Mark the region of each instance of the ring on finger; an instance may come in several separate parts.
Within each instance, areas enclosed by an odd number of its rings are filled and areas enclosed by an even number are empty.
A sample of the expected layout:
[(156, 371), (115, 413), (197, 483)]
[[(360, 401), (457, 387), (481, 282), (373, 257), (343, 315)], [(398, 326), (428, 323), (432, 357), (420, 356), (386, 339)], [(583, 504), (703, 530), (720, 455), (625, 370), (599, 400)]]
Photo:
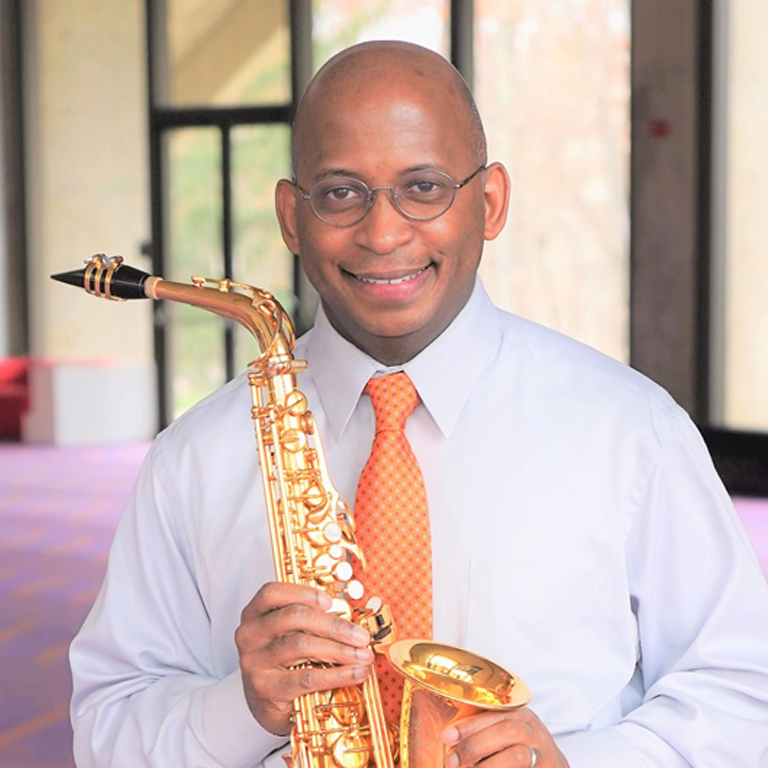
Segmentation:
[(531, 760), (529, 768), (535, 768), (538, 761), (538, 754), (533, 747), (529, 746), (530, 753), (531, 757)]

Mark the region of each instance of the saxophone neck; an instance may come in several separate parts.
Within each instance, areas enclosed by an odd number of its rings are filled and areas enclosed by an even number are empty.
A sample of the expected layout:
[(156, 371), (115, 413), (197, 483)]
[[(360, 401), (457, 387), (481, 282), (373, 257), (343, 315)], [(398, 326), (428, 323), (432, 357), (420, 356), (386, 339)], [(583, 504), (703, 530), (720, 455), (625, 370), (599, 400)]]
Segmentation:
[(195, 276), (189, 284), (170, 281), (149, 274), (124, 263), (121, 256), (108, 257), (103, 254), (97, 254), (89, 259), (83, 269), (52, 275), (53, 279), (82, 288), (87, 292), (101, 298), (118, 301), (144, 298), (161, 299), (183, 303), (203, 309), (238, 323), (249, 331), (257, 341), (261, 354), (257, 362), (263, 363), (290, 358), (295, 338), (292, 324), (287, 314), (277, 299), (270, 292), (228, 279), (215, 280)]
[(278, 360), (291, 358), (295, 339), (292, 323), (279, 301), (270, 292), (245, 284), (236, 282), (229, 279), (213, 280), (201, 277), (193, 277), (191, 284), (168, 281), (158, 277), (148, 277), (144, 289), (148, 296), (155, 299), (165, 299), (195, 306), (236, 322), (250, 332), (257, 341), (261, 354), (259, 360)]

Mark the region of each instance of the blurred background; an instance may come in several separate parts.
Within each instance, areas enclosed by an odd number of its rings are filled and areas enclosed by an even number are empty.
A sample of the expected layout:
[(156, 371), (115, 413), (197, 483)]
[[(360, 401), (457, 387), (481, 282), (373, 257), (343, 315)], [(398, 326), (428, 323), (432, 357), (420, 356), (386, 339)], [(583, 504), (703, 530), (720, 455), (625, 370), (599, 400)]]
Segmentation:
[[(702, 425), (751, 432), (768, 432), (768, 221), (768, 150), (762, 140), (768, 119), (768, 60), (760, 43), (768, 8), (762, 0), (679, 2), (612, 0), (501, 1), (359, 0), (8, 0), (2, 4), (2, 157), (5, 206), (0, 213), (0, 357), (31, 356), (45, 372), (46, 395), (74, 397), (62, 408), (77, 411), (76, 397), (94, 380), (119, 394), (137, 437), (146, 437), (237, 372), (254, 356), (250, 341), (215, 317), (179, 306), (104, 306), (48, 280), (49, 273), (74, 268), (93, 252), (120, 253), (131, 263), (182, 281), (194, 274), (230, 277), (268, 288), (282, 299), (303, 329), (311, 324), (316, 300), (279, 236), (272, 201), (274, 182), (288, 173), (289, 123), (307, 78), (329, 57), (348, 44), (374, 38), (402, 38), (428, 46), (455, 62), (472, 85), (488, 132), (491, 158), (505, 161), (512, 178), (511, 215), (504, 234), (487, 248), (481, 273), (495, 300), (506, 308), (574, 336), (638, 368), (669, 389)], [(26, 434), (30, 442), (47, 438), (43, 403), (33, 403)]]
[[(301, 330), (311, 326), (317, 299), (279, 235), (273, 204), (274, 182), (289, 174), (289, 128), (299, 96), (312, 74), (336, 51), (366, 39), (404, 39), (427, 46), (454, 62), (473, 89), (487, 130), (491, 159), (504, 161), (513, 180), (510, 216), (503, 235), (486, 247), (480, 274), (498, 305), (586, 342), (645, 373), (668, 389), (696, 420), (757, 545), (768, 547), (768, 441), (768, 60), (764, 41), (768, 12), (766, 0), (473, 0), (1, 0), (0, 15), (0, 441), (1, 582), (12, 585), (0, 624), (0, 658), (18, 672), (0, 677), (0, 761), (5, 765), (69, 765), (66, 706), (51, 709), (51, 696), (66, 700), (66, 646), (95, 593), (114, 521), (150, 439), (163, 426), (244, 368), (257, 352), (242, 330), (196, 309), (145, 301), (110, 305), (49, 280), (49, 274), (76, 268), (92, 253), (121, 254), (131, 264), (171, 279), (225, 275), (269, 289), (282, 300)], [(42, 597), (74, 572), (56, 639), (29, 645), (31, 596), (40, 596), (40, 616), (51, 609)], [(59, 679), (60, 692), (28, 703), (28, 661), (40, 680)], [(52, 662), (61, 663), (60, 679), (49, 673)], [(41, 578), (41, 562), (56, 572)]]

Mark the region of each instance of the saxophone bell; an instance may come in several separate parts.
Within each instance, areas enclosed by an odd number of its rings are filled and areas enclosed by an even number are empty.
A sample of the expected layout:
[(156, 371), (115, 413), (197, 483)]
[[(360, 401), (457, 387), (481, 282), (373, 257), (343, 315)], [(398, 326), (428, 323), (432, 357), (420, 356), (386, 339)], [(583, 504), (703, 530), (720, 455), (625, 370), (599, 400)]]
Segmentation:
[(494, 662), (466, 650), (428, 640), (409, 639), (394, 642), (386, 650), (390, 663), (405, 677), (400, 725), (400, 763), (403, 768), (443, 768), (448, 749), (442, 742), (440, 733), (452, 723), (484, 710), (511, 710), (527, 704), (531, 698), (529, 689), (524, 682)]

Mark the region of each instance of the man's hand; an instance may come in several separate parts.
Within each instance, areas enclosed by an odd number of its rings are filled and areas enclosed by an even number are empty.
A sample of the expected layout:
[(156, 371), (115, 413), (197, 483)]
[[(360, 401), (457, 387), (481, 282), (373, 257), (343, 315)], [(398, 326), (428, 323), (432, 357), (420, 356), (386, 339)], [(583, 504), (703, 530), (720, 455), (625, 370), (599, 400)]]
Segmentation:
[[(290, 718), (293, 699), (302, 694), (360, 684), (367, 677), (374, 655), (369, 647), (370, 637), (364, 629), (342, 618), (325, 612), (331, 605), (331, 598), (327, 593), (313, 588), (277, 582), (264, 585), (242, 612), (241, 623), (235, 633), (246, 700), (253, 715), (264, 728), (274, 734), (287, 734), (291, 728)], [(309, 661), (325, 662), (333, 666), (294, 670), (289, 668)]]
[(535, 714), (529, 708), (524, 707), (516, 710), (504, 712), (484, 712), (456, 723), (443, 732), (443, 743), (454, 746), (446, 758), (445, 768), (467, 768), (483, 762), (483, 768), (530, 768), (533, 764), (537, 768), (568, 768), (568, 762), (555, 744), (550, 733)]

